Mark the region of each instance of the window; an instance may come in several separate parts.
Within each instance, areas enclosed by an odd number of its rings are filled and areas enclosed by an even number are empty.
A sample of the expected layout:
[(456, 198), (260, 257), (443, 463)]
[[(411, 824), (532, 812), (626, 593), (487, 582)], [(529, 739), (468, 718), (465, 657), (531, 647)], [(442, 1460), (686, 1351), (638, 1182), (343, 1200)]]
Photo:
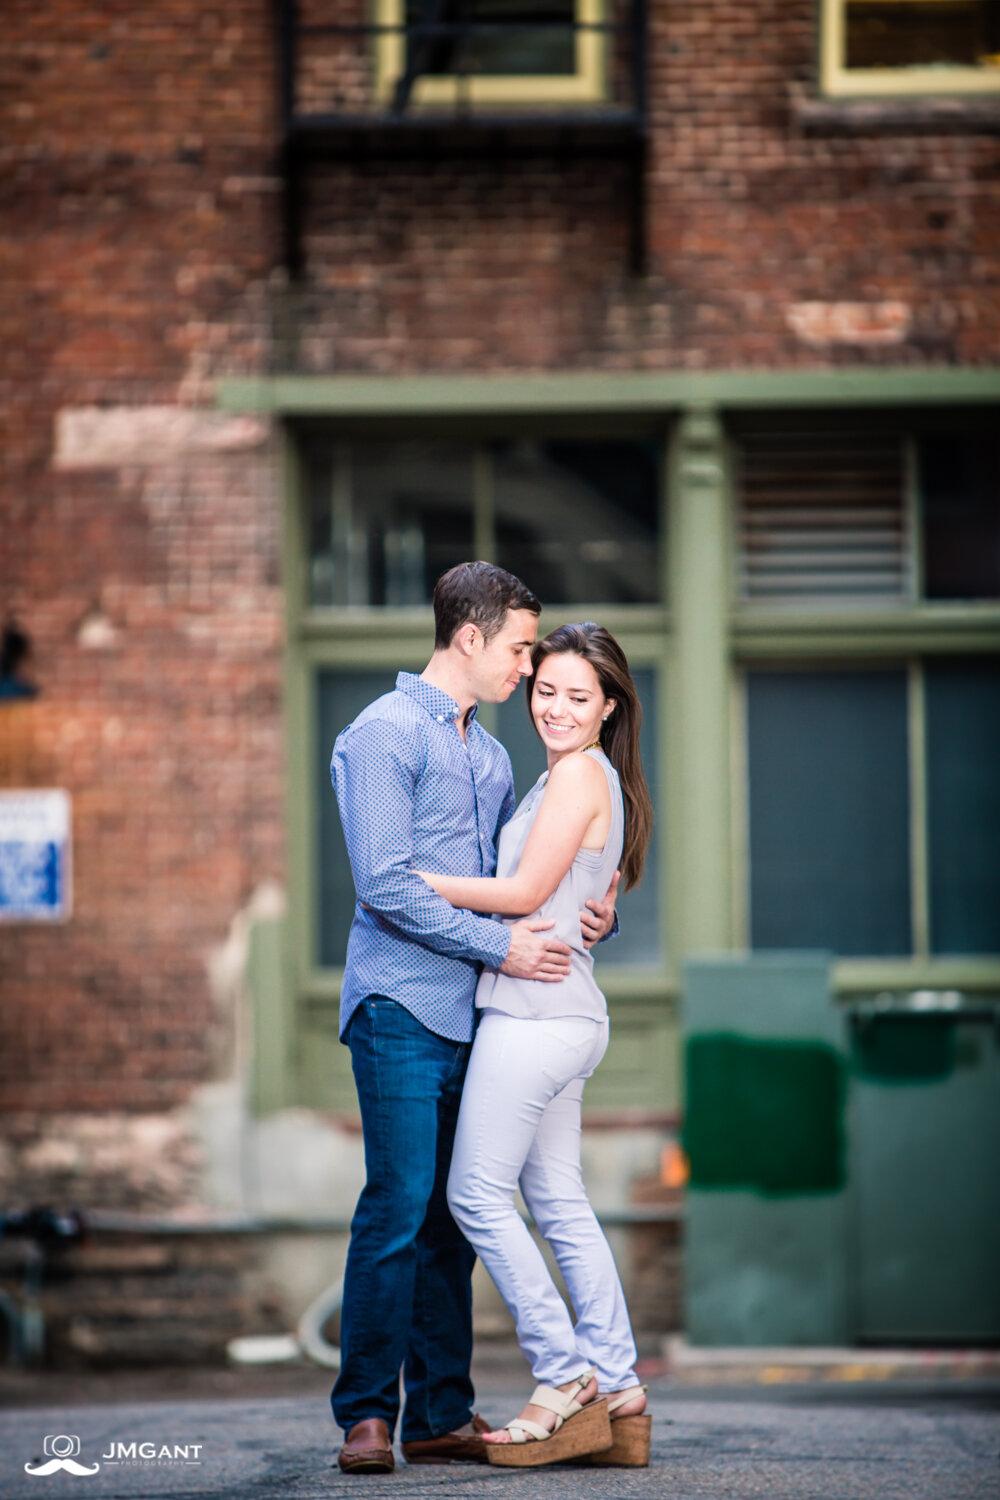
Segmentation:
[(879, 432), (847, 423), (813, 431), (775, 428), (746, 431), (739, 444), (739, 592), (743, 601), (793, 609), (828, 605), (913, 604), (923, 600), (975, 601), (1000, 599), (1000, 438), (980, 431)]
[(747, 671), (747, 700), (751, 945), (756, 948), (825, 948), (842, 957), (933, 957), (1000, 953), (1000, 778), (997, 774), (997, 746), (1000, 741), (1000, 656), (925, 658), (900, 666)]
[(500, 565), (529, 577), (540, 598), (554, 605), (586, 600), (596, 603), (635, 604), (657, 602), (660, 591), (658, 545), (659, 450), (654, 442), (509, 441), (492, 445), (489, 451), (495, 509), (497, 560)]
[(388, 667), (378, 670), (341, 670), (322, 667), (315, 675), (315, 715), (316, 737), (313, 760), (319, 816), (318, 845), (320, 852), (316, 898), (316, 962), (319, 969), (342, 968), (346, 958), (347, 941), (355, 906), (356, 896), (336, 800), (332, 790), (329, 768), (333, 745), (339, 732), (368, 704), (394, 687), (396, 672)]
[(919, 447), (922, 531), (923, 591), (927, 599), (1000, 599), (1000, 437), (994, 434), (973, 440), (951, 433), (924, 438)]
[(377, 76), (379, 97), (391, 100), (401, 79), (413, 74), (412, 100), (418, 104), (451, 104), (463, 100), (480, 104), (594, 102), (605, 96), (604, 0), (548, 0), (534, 5), (527, 0), (456, 0), (431, 8), (431, 28), (422, 33), (416, 29), (427, 15), (426, 0), (377, 0), (377, 24), (388, 29), (380, 34), (377, 47)]
[(467, 446), (411, 441), (392, 444), (315, 444), (310, 448), (309, 485), (310, 602), (314, 606), (419, 606), (429, 603), (437, 576), (474, 553), (474, 451)]
[(1000, 724), (1000, 441), (979, 417), (938, 412), (883, 425), (862, 412), (800, 422), (771, 413), (735, 423), (738, 628), (747, 644), (736, 746), (745, 763), (745, 936), (754, 949), (825, 948), (842, 958), (924, 960), (1000, 954), (1000, 783), (996, 770)]
[(1000, 3), (996, 0), (823, 0), (822, 87), (829, 94), (919, 94), (992, 91), (1000, 88)]
[(959, 657), (925, 664), (926, 738), (931, 951), (938, 954), (970, 954), (1000, 950), (1000, 657)]
[(745, 600), (785, 604), (820, 603), (848, 599), (870, 601), (904, 599), (912, 594), (913, 570), (905, 492), (905, 457), (901, 443), (890, 434), (762, 431), (747, 434), (741, 445), (740, 590)]
[(475, 444), (407, 441), (341, 444), (313, 441), (308, 457), (310, 603), (315, 607), (429, 605), (435, 581), (447, 568), (474, 555), (487, 556), (526, 580), (546, 605), (656, 603), (660, 598), (659, 535), (660, 452), (654, 440), (615, 438), (586, 440), (521, 438)]
[(908, 955), (911, 949), (906, 672), (897, 669), (866, 671), (750, 671), (747, 680), (751, 946), (758, 949), (821, 948), (842, 955)]

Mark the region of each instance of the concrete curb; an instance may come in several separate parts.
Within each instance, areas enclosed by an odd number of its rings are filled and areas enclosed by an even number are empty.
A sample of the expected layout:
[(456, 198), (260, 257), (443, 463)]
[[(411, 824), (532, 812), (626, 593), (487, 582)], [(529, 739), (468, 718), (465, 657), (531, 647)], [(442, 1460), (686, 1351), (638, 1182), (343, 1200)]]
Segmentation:
[(794, 1347), (700, 1347), (690, 1345), (682, 1335), (668, 1335), (663, 1342), (663, 1364), (666, 1377), (679, 1385), (745, 1384), (753, 1383), (768, 1384), (814, 1381), (862, 1382), (901, 1379), (976, 1379), (1000, 1377), (1000, 1349), (902, 1349)]

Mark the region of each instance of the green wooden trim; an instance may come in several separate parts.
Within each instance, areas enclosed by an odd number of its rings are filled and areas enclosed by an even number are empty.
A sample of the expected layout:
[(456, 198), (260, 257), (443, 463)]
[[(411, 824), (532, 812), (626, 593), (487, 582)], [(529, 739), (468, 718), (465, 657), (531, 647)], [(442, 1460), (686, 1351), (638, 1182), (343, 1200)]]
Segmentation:
[[(616, 1005), (633, 1004), (673, 1007), (679, 997), (679, 982), (676, 976), (659, 969), (605, 968), (600, 969), (600, 985), (608, 1000)], [(343, 968), (315, 969), (302, 976), (299, 987), (301, 1004), (310, 1010), (332, 1014), (335, 1025), (343, 978)]]
[(730, 752), (732, 813), (731, 818), (731, 896), (733, 915), (733, 947), (738, 950), (750, 948), (750, 882), (749, 767), (746, 674), (741, 669), (733, 672), (730, 693)]
[(674, 371), (631, 373), (576, 372), (506, 375), (432, 373), (402, 377), (293, 375), (225, 378), (218, 383), (218, 401), (223, 410), (235, 412), (270, 412), (292, 417), (318, 416), (373, 417), (444, 415), (521, 416), (599, 411), (628, 413), (677, 411), (694, 404), (708, 403), (729, 409), (825, 406), (1000, 403), (1000, 368), (927, 367), (824, 369), (814, 367), (693, 372)]
[[(297, 1018), (303, 971), (309, 967), (314, 950), (313, 905), (317, 811), (312, 790), (312, 681), (309, 666), (295, 639), (295, 625), (308, 594), (307, 557), (304, 544), (303, 479), (299, 451), (289, 432), (282, 435), (282, 465), (284, 508), (282, 567), (286, 624), (285, 692), (286, 702), (286, 819), (287, 823), (289, 912), (287, 925), (294, 1010)], [(292, 1056), (293, 1088), (296, 1098), (301, 1093), (302, 1034), (296, 1023)]]
[[(289, 624), (301, 640), (335, 639), (351, 650), (375, 639), (414, 642), (424, 653), (424, 661), (428, 660), (433, 648), (433, 614), (429, 608), (399, 609), (366, 606), (353, 609), (312, 608)], [(657, 606), (587, 603), (551, 606), (544, 602), (539, 631), (543, 634), (560, 624), (585, 619), (598, 619), (617, 636), (631, 640), (659, 638), (670, 628), (670, 612)]]
[(930, 952), (929, 850), (927, 820), (927, 780), (923, 668), (919, 659), (911, 659), (908, 665), (908, 690), (907, 697), (910, 836), (911, 920), (913, 951), (917, 959), (926, 960)]
[(249, 1084), (250, 1111), (257, 1116), (295, 1104), (293, 1059), (295, 1044), (295, 1016), (287, 967), (288, 953), (286, 922), (283, 917), (254, 922), (249, 935), (246, 982), (251, 1004), (253, 1042)]
[[(299, 650), (311, 668), (333, 668), (346, 671), (375, 669), (421, 671), (429, 659), (430, 649), (424, 637), (416, 640), (390, 636), (368, 639), (317, 634), (307, 636), (299, 642)], [(609, 629), (613, 630), (628, 658), (636, 666), (660, 666), (663, 662), (663, 636), (650, 633)], [(554, 614), (551, 619), (544, 619), (543, 634), (559, 623)], [(484, 704), (480, 708), (480, 719), (485, 723), (485, 717), (492, 706)]]
[(300, 993), (303, 1006), (310, 1009), (339, 1006), (344, 970), (340, 967), (326, 969), (314, 968), (303, 974), (300, 984)]
[(422, 671), (431, 654), (425, 640), (413, 642), (389, 639), (354, 640), (320, 637), (302, 641), (301, 648), (304, 659), (311, 668), (332, 668), (345, 671), (356, 670)]
[(669, 674), (667, 824), (672, 962), (677, 965), (693, 954), (728, 950), (732, 941), (729, 728), (730, 665), (727, 620), (732, 496), (726, 443), (718, 413), (708, 407), (689, 410), (674, 429), (668, 465), (671, 478), (671, 503), (669, 515), (670, 596), (675, 626), (673, 646), (675, 669)]
[[(674, 928), (672, 892), (676, 873), (672, 859), (670, 794), (673, 769), (670, 759), (670, 721), (673, 699), (672, 681), (677, 673), (673, 639), (655, 641), (653, 657), (645, 661), (632, 643), (619, 636), (625, 654), (633, 665), (653, 665), (657, 668), (656, 683), (656, 800), (653, 811), (657, 834), (658, 918), (665, 961), (660, 981), (661, 991), (665, 980), (670, 995), (679, 994), (679, 966), (677, 960), (677, 934)], [(600, 979), (602, 986), (610, 976), (602, 972)], [(609, 988), (607, 994), (619, 994), (617, 990)]]
[(1000, 604), (936, 604), (889, 606), (879, 610), (855, 610), (847, 608), (769, 610), (745, 607), (732, 613), (730, 629), (733, 654), (738, 658), (870, 656), (955, 652), (986, 652), (1000, 650)]
[(846, 959), (835, 962), (833, 969), (833, 985), (836, 992), (844, 996), (875, 991), (950, 990), (1000, 994), (1000, 958), (941, 958), (932, 959), (897, 960), (885, 959)]

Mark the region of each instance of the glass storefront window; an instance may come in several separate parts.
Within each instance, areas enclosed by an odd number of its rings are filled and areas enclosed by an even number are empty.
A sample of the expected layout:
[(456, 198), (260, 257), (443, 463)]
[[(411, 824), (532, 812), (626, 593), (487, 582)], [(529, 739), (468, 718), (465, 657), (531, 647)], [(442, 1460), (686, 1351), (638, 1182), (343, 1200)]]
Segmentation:
[(904, 670), (840, 671), (751, 671), (747, 674), (751, 943), (755, 949), (820, 948), (839, 955), (902, 956), (911, 952), (907, 680)]
[(390, 670), (320, 670), (316, 677), (316, 736), (314, 758), (318, 815), (318, 876), (316, 886), (316, 961), (320, 967), (340, 967), (345, 963), (347, 942), (356, 902), (356, 895), (335, 794), (330, 777), (331, 754), (338, 734), (371, 702), (394, 688), (397, 672)]
[(930, 887), (931, 949), (935, 954), (969, 954), (1000, 951), (1000, 657), (928, 660), (924, 666)]

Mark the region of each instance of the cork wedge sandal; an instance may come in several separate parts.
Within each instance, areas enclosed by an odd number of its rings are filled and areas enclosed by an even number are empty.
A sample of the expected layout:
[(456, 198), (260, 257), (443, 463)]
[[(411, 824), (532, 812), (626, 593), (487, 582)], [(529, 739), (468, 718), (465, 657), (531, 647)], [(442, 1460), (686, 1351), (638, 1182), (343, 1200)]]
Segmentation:
[(487, 1457), (491, 1465), (505, 1467), (536, 1467), (594, 1455), (612, 1446), (612, 1435), (607, 1403), (603, 1397), (597, 1397), (583, 1405), (578, 1398), (594, 1375), (596, 1370), (590, 1369), (577, 1378), (569, 1394), (544, 1385), (536, 1386), (529, 1403), (553, 1412), (557, 1423), (552, 1431), (527, 1418), (517, 1418), (505, 1425), (511, 1436), (510, 1443), (486, 1443)]
[(634, 1399), (637, 1391), (646, 1392), (645, 1385), (610, 1395), (606, 1398), (611, 1428), (612, 1443), (610, 1448), (583, 1456), (573, 1461), (582, 1465), (634, 1467), (649, 1467), (652, 1414), (646, 1412), (615, 1417), (616, 1409)]

